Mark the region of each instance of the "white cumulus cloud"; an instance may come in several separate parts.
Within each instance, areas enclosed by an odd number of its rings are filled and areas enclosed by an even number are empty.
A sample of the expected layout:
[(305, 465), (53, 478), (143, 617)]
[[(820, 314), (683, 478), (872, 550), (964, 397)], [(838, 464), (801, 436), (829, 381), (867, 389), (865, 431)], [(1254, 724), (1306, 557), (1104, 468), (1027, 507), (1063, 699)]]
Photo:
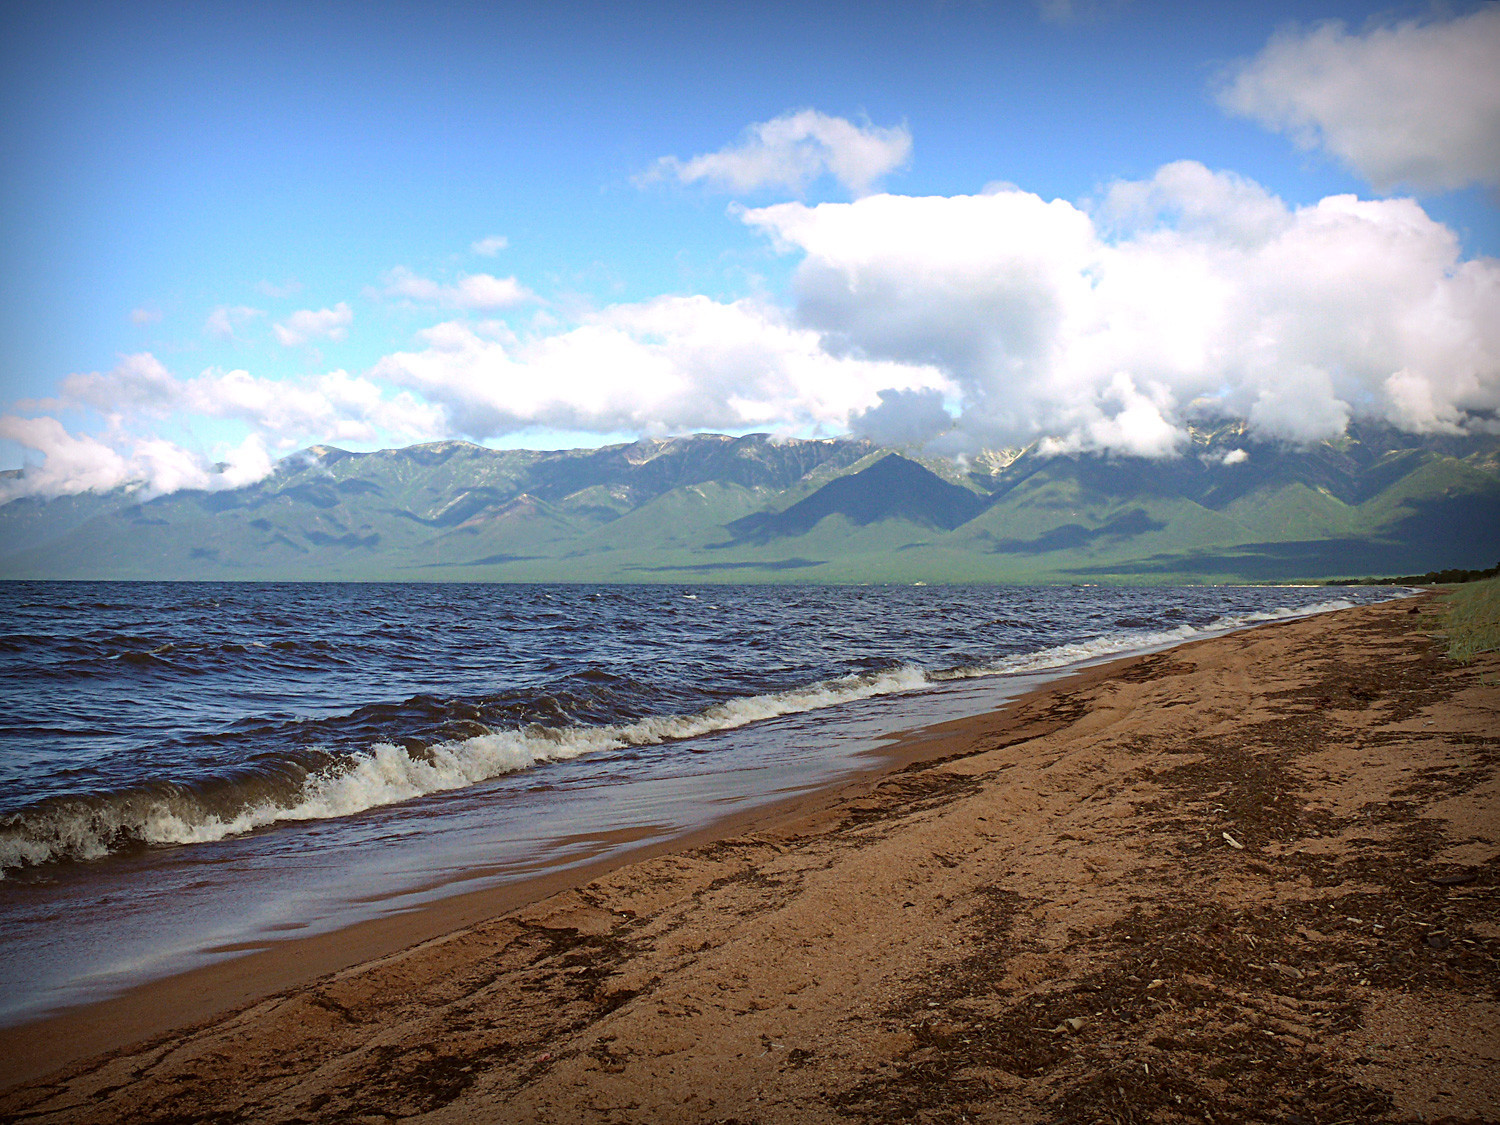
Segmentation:
[(228, 419), (244, 423), (278, 449), (319, 441), (371, 442), (388, 438), (409, 441), (431, 440), (441, 434), (442, 412), (403, 393), (393, 394), (370, 379), (338, 370), (286, 379), (259, 378), (246, 371), (211, 368), (185, 380), (175, 377), (149, 352), (123, 357), (111, 371), (72, 374), (63, 381), (61, 397), (34, 405), (47, 410), (90, 408), (119, 423), (138, 424), (141, 419), (198, 418)]
[(91, 407), (106, 415), (118, 415), (134, 411), (169, 408), (178, 398), (180, 391), (178, 381), (152, 353), (142, 352), (119, 357), (118, 365), (108, 372), (74, 373), (63, 379), (61, 400), (49, 400), (38, 405), (43, 409), (62, 409), (79, 406)]
[(500, 278), (487, 274), (466, 275), (447, 285), (422, 277), (403, 267), (397, 267), (385, 275), (383, 294), (388, 297), (466, 310), (491, 310), (508, 307), (533, 299), (533, 295), (513, 277)]
[[(445, 285), (401, 270), (384, 278), (391, 297), (459, 310), (361, 374), (337, 370), (279, 379), (215, 367), (181, 378), (148, 351), (122, 356), (112, 369), (69, 375), (54, 399), (18, 404), (0, 423), (0, 436), (33, 452), (24, 480), (4, 483), (4, 496), (133, 486), (153, 492), (243, 484), (269, 472), (273, 455), (320, 441), (357, 446), (405, 444), (461, 434), (481, 440), (541, 427), (564, 431), (663, 434), (702, 429), (864, 435), (956, 453), (1040, 441), (1044, 450), (1166, 457), (1184, 452), (1190, 422), (1242, 418), (1254, 437), (1302, 444), (1338, 436), (1351, 421), (1375, 421), (1422, 434), (1500, 428), (1500, 260), (1463, 256), (1457, 236), (1409, 198), (1367, 200), (1344, 194), (1293, 207), (1249, 179), (1186, 161), (1165, 166), (1149, 179), (1112, 184), (1089, 206), (1043, 198), (1007, 184), (970, 197), (869, 195), (848, 203), (784, 203), (743, 212), (744, 221), (797, 261), (789, 309), (762, 300), (675, 296), (532, 320), (525, 332), (468, 314), (514, 303), (520, 283), (478, 274)], [(273, 327), (284, 345), (343, 334), (353, 316), (344, 304), (295, 313)], [(235, 443), (191, 450), (162, 436), (191, 432), (196, 419)], [(257, 310), (225, 306), (209, 319), (232, 330)], [(64, 427), (83, 412), (100, 423), (87, 433)]]
[(1247, 418), (1261, 437), (1304, 443), (1335, 436), (1354, 418), (1385, 422), (1418, 433), (1489, 424), (1500, 404), (1500, 261), (1461, 258), (1457, 237), (1410, 199), (1370, 201), (1339, 195), (1306, 207), (1290, 207), (1248, 180), (1185, 162), (1164, 167), (1151, 181), (1116, 184), (1092, 211), (1009, 187), (978, 196), (920, 198), (880, 195), (850, 203), (782, 204), (746, 212), (744, 219), (802, 258), (794, 280), (798, 322), (821, 333), (825, 348), (838, 354), (906, 365), (931, 365), (952, 380), (961, 412), (946, 442), (986, 446), (1050, 437), (1049, 448), (1164, 456), (1182, 448), (1188, 422), (1200, 416)]
[(558, 333), (522, 340), (500, 325), (441, 324), (421, 333), (422, 349), (390, 355), (377, 364), (370, 375), (414, 388), (428, 401), (442, 404), (455, 429), (478, 439), (538, 425), (577, 431), (668, 433), (694, 429), (811, 428), (842, 432), (851, 413), (877, 406), (881, 389), (946, 388), (947, 380), (931, 366), (829, 355), (817, 332), (789, 324), (779, 311), (744, 300), (726, 304), (696, 295), (612, 307)]
[(737, 193), (776, 188), (796, 194), (827, 173), (851, 193), (861, 195), (871, 190), (878, 180), (909, 162), (913, 140), (905, 125), (886, 128), (868, 124), (863, 126), (808, 108), (750, 126), (737, 144), (683, 161), (674, 156), (662, 157), (639, 181), (671, 179)]
[(339, 442), (365, 444), (389, 440), (408, 442), (431, 440), (441, 435), (439, 410), (406, 394), (387, 395), (386, 390), (367, 378), (339, 370), (293, 379), (270, 380), (239, 369), (227, 371), (211, 369), (180, 383), (174, 410), (185, 414), (237, 420), (253, 427), (280, 450), (314, 442)]
[(19, 494), (55, 495), (93, 490), (109, 491), (129, 476), (128, 460), (105, 442), (86, 435), (74, 436), (55, 418), (48, 416), (29, 418), (12, 415), (0, 416), (0, 437), (43, 455), (42, 464), (27, 466), (25, 481), (6, 481), (0, 484), (0, 497), (8, 500)]
[(343, 340), (353, 319), (353, 314), (347, 303), (341, 302), (334, 307), (317, 310), (300, 310), (293, 313), (284, 321), (272, 326), (278, 341), (285, 347), (298, 346), (311, 340), (324, 338), (335, 341)]
[(1277, 35), (1261, 52), (1226, 75), (1218, 95), (1224, 108), (1288, 134), (1304, 149), (1323, 148), (1382, 191), (1403, 185), (1416, 190), (1456, 189), (1473, 183), (1500, 184), (1500, 6), (1491, 4), (1470, 14), (1375, 26), (1362, 32), (1349, 32), (1342, 23), (1330, 22)]
[[(220, 489), (251, 483), (271, 472), (274, 455), (323, 441), (353, 445), (402, 445), (437, 439), (450, 432), (441, 406), (341, 370), (284, 379), (257, 377), (244, 370), (209, 369), (193, 377), (178, 379), (151, 353), (124, 356), (110, 371), (79, 373), (66, 377), (56, 398), (16, 405), (41, 417), (6, 416), (0, 423), (0, 434), (41, 456), (28, 464), (23, 480), (8, 482), (0, 492), (0, 501), (28, 493), (51, 495), (128, 486), (155, 495), (183, 488)], [(163, 425), (208, 420), (237, 423), (249, 432), (236, 444), (218, 443), (207, 449), (190, 449), (156, 435)], [(95, 411), (106, 423), (97, 434), (70, 433), (52, 413)]]
[(42, 457), (26, 466), (23, 478), (0, 481), (0, 504), (22, 495), (59, 496), (89, 491), (106, 492), (121, 487), (130, 488), (138, 500), (184, 489), (222, 490), (252, 483), (271, 473), (273, 462), (260, 436), (252, 433), (237, 445), (222, 445), (206, 456), (159, 437), (136, 435), (116, 428), (102, 436), (71, 434), (55, 417), (0, 416), (0, 435)]

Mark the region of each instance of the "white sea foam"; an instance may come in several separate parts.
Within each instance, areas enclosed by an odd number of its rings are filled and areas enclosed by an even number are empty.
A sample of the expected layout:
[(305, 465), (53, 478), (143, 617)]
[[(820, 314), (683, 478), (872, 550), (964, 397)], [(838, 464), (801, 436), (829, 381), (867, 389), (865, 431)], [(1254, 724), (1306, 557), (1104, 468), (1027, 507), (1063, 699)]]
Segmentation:
[(934, 672), (907, 666), (875, 674), (843, 677), (792, 690), (731, 700), (693, 714), (650, 717), (627, 724), (557, 728), (534, 725), (436, 744), (417, 756), (383, 742), (308, 777), (296, 794), (283, 801), (267, 800), (249, 803), (229, 817), (206, 810), (192, 795), (127, 794), (117, 800), (62, 802), (21, 814), (0, 830), (0, 870), (64, 859), (99, 859), (127, 840), (161, 845), (211, 842), (281, 822), (337, 818), (431, 794), (455, 790), (541, 764), (624, 748), (692, 738), (782, 716), (925, 687), (940, 681), (1063, 668), (1129, 652), (1159, 648), (1264, 622), (1300, 617), (1351, 607), (1352, 601), (1335, 600), (1297, 609), (1287, 608), (1222, 617), (1205, 626), (1119, 633), (1017, 655), (975, 668)]
[(1079, 642), (1047, 648), (1035, 652), (1008, 657), (974, 670), (965, 670), (964, 675), (1012, 674), (1063, 668), (1125, 653), (1161, 648), (1268, 622), (1310, 616), (1352, 607), (1355, 603), (1341, 598), (1298, 608), (1280, 608), (1221, 617), (1205, 626), (1182, 625), (1168, 629), (1110, 634)]
[(230, 817), (205, 810), (193, 797), (132, 794), (113, 802), (62, 802), (18, 816), (19, 821), (0, 829), (0, 870), (67, 858), (82, 860), (102, 858), (124, 839), (160, 845), (211, 842), (281, 822), (335, 818), (428, 795), (458, 789), (549, 761), (562, 761), (611, 750), (691, 738), (781, 716), (926, 686), (930, 681), (923, 669), (905, 667), (873, 675), (844, 677), (784, 692), (730, 700), (694, 714), (650, 717), (629, 724), (557, 728), (534, 725), (435, 744), (418, 756), (383, 742), (308, 777), (295, 797), (285, 802), (267, 800), (249, 804)]

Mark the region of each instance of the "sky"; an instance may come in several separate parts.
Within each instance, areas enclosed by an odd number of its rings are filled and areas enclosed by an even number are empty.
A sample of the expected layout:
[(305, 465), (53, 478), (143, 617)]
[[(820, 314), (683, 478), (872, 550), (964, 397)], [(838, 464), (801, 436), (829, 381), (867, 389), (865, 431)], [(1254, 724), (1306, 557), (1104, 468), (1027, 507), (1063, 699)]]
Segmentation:
[(319, 442), (361, 451), (444, 439), (555, 449), (700, 431), (865, 436), (954, 456), (1041, 441), (1045, 450), (1181, 457), (1189, 426), (1242, 419), (1254, 437), (1296, 444), (1326, 440), (1365, 420), (1417, 433), (1500, 432), (1500, 3), (1214, 5), (1117, 0), (668, 3), (93, 3), (11, 0), (0, 16), (0, 462), (0, 499), (132, 486), (148, 493), (241, 486), (267, 474), (277, 458)]

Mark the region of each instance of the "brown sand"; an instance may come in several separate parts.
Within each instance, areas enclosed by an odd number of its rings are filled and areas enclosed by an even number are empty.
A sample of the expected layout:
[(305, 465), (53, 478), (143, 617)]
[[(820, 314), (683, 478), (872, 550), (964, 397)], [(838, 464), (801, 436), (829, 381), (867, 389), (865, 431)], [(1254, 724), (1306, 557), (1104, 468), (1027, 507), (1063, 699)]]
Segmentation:
[[(1280, 624), (1120, 663), (987, 716), (934, 728), (907, 752), (928, 758), (740, 833), (620, 867), (580, 886), (286, 990), (268, 969), (258, 998), (237, 1010), (82, 1062), (0, 1096), (0, 1120), (425, 1122), (1470, 1121), (1500, 1119), (1500, 657), (1456, 666), (1430, 640), (1432, 605), (1406, 601)], [(24, 1039), (51, 1044), (59, 1063), (77, 1052), (42, 1028), (0, 1035), (13, 1077), (39, 1068)]]

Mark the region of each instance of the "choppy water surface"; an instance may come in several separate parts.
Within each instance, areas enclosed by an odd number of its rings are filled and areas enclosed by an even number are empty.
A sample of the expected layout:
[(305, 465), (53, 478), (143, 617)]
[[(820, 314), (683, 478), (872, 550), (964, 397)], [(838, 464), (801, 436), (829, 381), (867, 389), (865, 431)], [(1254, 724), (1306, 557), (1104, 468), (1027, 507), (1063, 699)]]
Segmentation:
[(12, 953), (0, 975), (0, 1019), (23, 1017), (286, 933), (326, 929), (466, 887), (577, 863), (635, 840), (678, 834), (726, 812), (828, 782), (885, 731), (986, 709), (1029, 684), (1036, 673), (1281, 617), (1393, 596), (1395, 590), (1287, 588), (728, 587), (0, 583), (0, 939)]

